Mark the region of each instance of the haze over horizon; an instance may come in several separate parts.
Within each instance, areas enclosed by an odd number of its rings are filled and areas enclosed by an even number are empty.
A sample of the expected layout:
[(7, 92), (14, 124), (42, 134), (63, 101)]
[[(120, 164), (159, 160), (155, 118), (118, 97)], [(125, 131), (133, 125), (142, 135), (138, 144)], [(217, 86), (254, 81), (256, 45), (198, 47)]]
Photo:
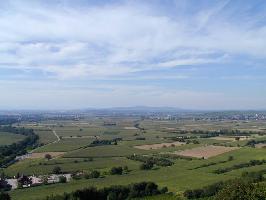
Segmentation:
[(143, 1), (137, 0), (99, 1), (80, 0), (72, 1), (68, 0), (26, 1), (12, 0), (0, 2), (0, 88), (1, 92), (0, 105), (0, 110), (9, 109), (78, 109), (92, 107), (129, 107), (138, 105), (160, 107), (174, 107), (187, 109), (208, 110), (235, 110), (266, 109), (266, 3), (262, 0), (249, 1), (233, 0), (213, 1), (173, 0), (165, 1), (161, 0)]

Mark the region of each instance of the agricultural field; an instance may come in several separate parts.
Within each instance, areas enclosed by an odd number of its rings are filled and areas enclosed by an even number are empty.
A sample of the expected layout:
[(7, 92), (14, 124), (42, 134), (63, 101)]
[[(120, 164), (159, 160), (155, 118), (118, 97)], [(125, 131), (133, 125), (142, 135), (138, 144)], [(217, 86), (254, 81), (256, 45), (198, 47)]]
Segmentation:
[(211, 157), (212, 157), (232, 151), (238, 149), (237, 147), (229, 147), (219, 146), (209, 145), (207, 146), (194, 148), (192, 149), (187, 149), (182, 151), (174, 152), (177, 155), (188, 157), (192, 157), (199, 158), (207, 159)]
[(18, 142), (24, 139), (25, 137), (23, 135), (15, 134), (4, 132), (0, 132), (0, 146), (6, 145), (10, 145), (10, 144)]
[[(94, 170), (100, 171), (101, 177), (90, 179), (82, 178), (74, 179), (67, 183), (59, 183), (15, 190), (9, 192), (13, 200), (42, 200), (48, 194), (60, 194), (92, 186), (100, 188), (112, 185), (124, 185), (144, 181), (151, 181), (156, 183), (161, 187), (167, 186), (169, 191), (176, 195), (188, 189), (197, 189), (217, 182), (236, 178), (246, 171), (259, 171), (266, 168), (264, 163), (247, 167), (231, 168), (236, 165), (247, 163), (251, 160), (261, 160), (266, 159), (265, 148), (262, 148), (263, 144), (259, 144), (254, 147), (248, 146), (247, 142), (251, 140), (264, 141), (266, 137), (263, 131), (266, 127), (266, 123), (256, 121), (252, 122), (216, 121), (170, 120), (145, 120), (134, 117), (120, 118), (108, 117), (104, 118), (92, 117), (80, 121), (68, 120), (53, 120), (34, 123), (22, 122), (18, 126), (32, 128), (39, 137), (39, 147), (32, 150), (29, 157), (13, 164), (3, 170), (6, 175), (12, 177), (19, 173), (27, 175), (43, 175), (52, 174), (55, 167), (60, 167), (63, 173), (89, 173)], [(222, 129), (248, 131), (255, 131), (250, 136), (244, 136), (218, 135), (211, 137), (205, 137), (205, 131), (217, 131)], [(114, 167), (126, 167), (128, 171), (120, 175), (111, 175), (110, 170)], [(146, 170), (140, 168), (147, 158), (151, 158), (155, 161), (152, 169)], [(166, 194), (156, 197), (147, 197), (143, 199), (176, 199), (173, 195)], [(226, 173), (214, 173), (222, 169), (227, 169)], [(45, 158), (46, 154), (52, 155), (50, 159)], [(169, 163), (164, 165), (157, 161)]]

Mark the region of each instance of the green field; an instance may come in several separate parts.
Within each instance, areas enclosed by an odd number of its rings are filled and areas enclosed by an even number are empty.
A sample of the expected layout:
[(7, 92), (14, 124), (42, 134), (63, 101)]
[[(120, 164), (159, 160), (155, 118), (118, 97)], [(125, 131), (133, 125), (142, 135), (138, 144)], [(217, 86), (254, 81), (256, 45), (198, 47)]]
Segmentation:
[(16, 143), (24, 139), (25, 137), (25, 136), (17, 134), (2, 132), (0, 132), (0, 146), (5, 145), (9, 145), (13, 143)]
[(62, 139), (58, 142), (49, 144), (39, 148), (34, 152), (52, 152), (50, 151), (59, 152), (64, 152), (78, 149), (85, 146), (90, 144), (93, 140), (92, 139), (82, 138), (75, 138), (71, 139)]

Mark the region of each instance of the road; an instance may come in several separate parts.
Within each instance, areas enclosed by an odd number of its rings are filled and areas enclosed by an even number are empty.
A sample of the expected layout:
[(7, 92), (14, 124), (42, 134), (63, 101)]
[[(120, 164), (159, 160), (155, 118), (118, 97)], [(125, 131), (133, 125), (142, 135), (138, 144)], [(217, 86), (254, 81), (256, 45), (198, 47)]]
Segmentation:
[(52, 130), (53, 134), (56, 136), (57, 140), (56, 140), (52, 143), (56, 143), (60, 141), (61, 140), (59, 136), (57, 134), (55, 130)]

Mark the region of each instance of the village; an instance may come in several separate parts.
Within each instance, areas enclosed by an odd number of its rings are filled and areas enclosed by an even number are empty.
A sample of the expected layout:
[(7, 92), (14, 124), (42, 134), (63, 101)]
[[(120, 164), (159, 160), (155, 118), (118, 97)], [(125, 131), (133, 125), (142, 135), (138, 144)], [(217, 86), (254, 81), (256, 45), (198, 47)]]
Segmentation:
[(17, 174), (19, 175), (12, 177), (14, 178), (4, 178), (2, 175), (0, 179), (0, 185), (2, 186), (6, 186), (3, 188), (10, 188), (11, 190), (24, 188), (33, 187), (41, 185), (53, 184), (58, 183), (65, 183), (70, 181), (72, 176), (71, 174), (54, 174), (46, 175), (34, 176), (36, 175), (28, 176), (23, 174), (21, 175)]

